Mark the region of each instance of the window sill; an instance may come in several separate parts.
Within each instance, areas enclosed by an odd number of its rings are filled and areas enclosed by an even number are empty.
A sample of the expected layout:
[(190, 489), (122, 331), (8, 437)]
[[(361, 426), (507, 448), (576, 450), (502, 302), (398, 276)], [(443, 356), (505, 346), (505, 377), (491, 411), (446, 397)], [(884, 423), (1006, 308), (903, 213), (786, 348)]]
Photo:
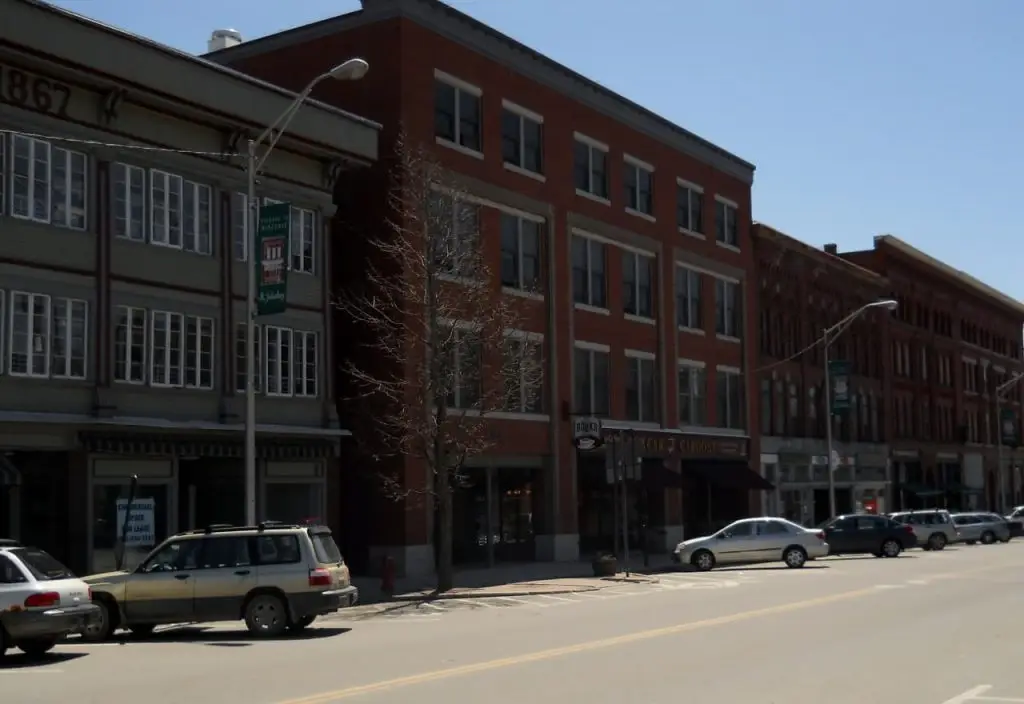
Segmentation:
[(514, 420), (532, 422), (546, 422), (551, 420), (549, 414), (522, 413), (513, 411), (482, 411), (478, 409), (462, 409), (453, 407), (449, 407), (446, 412), (450, 415), (454, 416), (480, 418), (484, 420), (492, 419), (497, 420)]
[(579, 196), (587, 199), (607, 206), (611, 206), (611, 202), (609, 199), (596, 195), (584, 190), (577, 188), (575, 192)]
[(631, 322), (639, 323), (648, 325), (652, 325), (652, 326), (656, 324), (656, 319), (644, 316), (627, 313), (624, 314), (624, 319)]
[(626, 206), (625, 211), (626, 213), (631, 215), (645, 220), (652, 223), (656, 223), (657, 221), (655, 217), (649, 214), (634, 209)]
[(705, 330), (701, 329), (684, 326), (677, 326), (678, 331), (694, 335), (705, 336), (706, 334)]
[(678, 233), (697, 239), (702, 240), (706, 240), (706, 236), (704, 234), (694, 231), (688, 229), (683, 227), (677, 227)]
[(439, 145), (463, 154), (480, 160), (484, 160), (484, 154), (481, 152), (455, 143), (441, 137), (435, 137), (435, 142)]
[(610, 310), (606, 308), (603, 308), (576, 302), (578, 303), (574, 303), (574, 309), (578, 311), (587, 312), (606, 316), (610, 315)]
[(720, 241), (716, 239), (716, 245), (721, 248), (737, 253), (742, 253), (739, 247), (735, 245), (726, 242)]
[(537, 181), (541, 183), (546, 183), (546, 176), (540, 173), (534, 172), (514, 164), (505, 161), (503, 164), (504, 169), (508, 171)]
[(737, 344), (741, 343), (741, 338), (733, 336), (716, 333), (716, 338), (721, 341), (726, 342)]
[(535, 292), (508, 286), (502, 286), (502, 293), (504, 294), (511, 295), (531, 300), (542, 301), (546, 298), (542, 293)]
[(662, 425), (658, 422), (654, 421), (645, 421), (629, 419), (624, 420), (628, 425), (628, 429), (632, 429), (653, 430), (662, 429)]

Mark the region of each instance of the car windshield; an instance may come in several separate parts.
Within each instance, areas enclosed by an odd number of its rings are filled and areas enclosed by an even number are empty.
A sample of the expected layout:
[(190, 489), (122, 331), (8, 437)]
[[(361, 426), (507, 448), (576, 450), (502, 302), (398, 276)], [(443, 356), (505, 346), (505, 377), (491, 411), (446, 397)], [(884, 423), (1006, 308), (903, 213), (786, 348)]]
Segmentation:
[(18, 548), (9, 551), (18, 558), (36, 580), (44, 581), (74, 578), (75, 576), (68, 568), (44, 551), (36, 548)]
[(311, 532), (310, 535), (313, 545), (315, 555), (319, 564), (337, 564), (343, 562), (343, 557), (339, 549), (330, 532)]

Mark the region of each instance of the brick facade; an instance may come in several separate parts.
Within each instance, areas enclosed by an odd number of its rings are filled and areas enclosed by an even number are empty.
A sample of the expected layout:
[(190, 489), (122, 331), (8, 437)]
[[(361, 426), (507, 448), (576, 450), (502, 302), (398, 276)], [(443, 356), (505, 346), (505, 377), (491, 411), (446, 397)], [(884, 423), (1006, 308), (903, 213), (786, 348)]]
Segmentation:
[[(753, 166), (634, 105), (452, 9), (431, 0), (364, 1), (364, 10), (217, 52), (207, 57), (295, 90), (329, 65), (353, 55), (365, 57), (372, 69), (360, 83), (322, 83), (314, 95), (320, 100), (358, 112), (383, 124), (381, 155), (386, 155), (400, 130), (411, 143), (436, 145), (435, 153), (481, 205), (481, 231), (494, 245), (496, 271), (501, 213), (543, 221), (542, 295), (521, 296), (531, 331), (543, 334), (547, 361), (544, 415), (493, 419), (497, 442), (489, 456), (475, 460), (499, 489), (478, 500), (500, 515), (495, 530), (504, 532), (503, 506), (524, 493), (532, 495), (530, 549), (517, 549), (499, 536), (498, 559), (573, 559), (587, 546), (581, 535), (612, 516), (587, 515), (572, 433), (573, 419), (581, 415), (605, 416), (605, 431), (618, 439), (596, 455), (627, 452), (677, 473), (659, 491), (636, 485), (648, 508), (637, 509), (640, 521), (658, 525), (652, 540), (663, 548), (680, 534), (686, 481), (679, 481), (679, 459), (695, 462), (758, 458), (757, 434), (747, 440), (749, 419), (758, 417), (757, 396), (749, 393), (746, 371), (755, 360), (756, 290), (747, 284), (755, 262), (749, 236)], [(408, 572), (429, 570), (430, 514), (421, 506), (374, 501), (369, 511), (364, 490), (349, 486), (348, 496), (362, 497), (344, 505), (370, 523), (368, 565), (385, 553), (395, 556)], [(339, 278), (358, 274), (358, 231), (382, 226), (386, 173), (349, 172), (339, 185), (336, 233), (347, 262), (337, 262)], [(509, 164), (502, 140), (503, 122), (515, 115), (541, 123), (542, 147), (532, 171)], [(607, 408), (581, 408), (574, 374), (591, 352), (608, 355)], [(706, 390), (686, 424), (679, 423), (677, 362), (680, 358), (706, 370)], [(573, 247), (580, 262), (586, 241), (592, 264), (604, 252), (604, 280), (599, 295), (585, 296), (573, 286)], [(461, 113), (475, 124), (459, 124), (453, 144), (438, 137), (434, 110), (456, 89)], [(632, 367), (644, 373), (653, 358), (650, 405), (642, 392), (628, 413), (627, 382)], [(576, 170), (582, 144), (605, 154), (605, 180)], [(693, 303), (680, 318), (675, 287), (687, 277), (693, 275)], [(502, 490), (506, 467), (529, 468), (531, 479), (517, 489)], [(410, 484), (426, 480), (411, 460), (405, 470)], [(729, 404), (715, 395), (720, 384), (736, 385)], [(723, 430), (715, 412), (721, 405), (735, 427)], [(693, 520), (712, 521), (712, 509), (693, 508)], [(632, 272), (632, 302), (625, 300), (624, 271)], [(737, 297), (723, 312), (716, 309), (716, 295)], [(636, 180), (631, 203), (625, 194), (628, 169)], [(716, 216), (727, 209), (726, 222), (716, 237)], [(735, 376), (719, 383), (720, 367), (734, 370)], [(639, 169), (652, 168), (650, 189)], [(641, 407), (654, 417), (636, 420)], [(700, 206), (702, 223), (690, 222)], [(598, 193), (579, 193), (580, 184)]]

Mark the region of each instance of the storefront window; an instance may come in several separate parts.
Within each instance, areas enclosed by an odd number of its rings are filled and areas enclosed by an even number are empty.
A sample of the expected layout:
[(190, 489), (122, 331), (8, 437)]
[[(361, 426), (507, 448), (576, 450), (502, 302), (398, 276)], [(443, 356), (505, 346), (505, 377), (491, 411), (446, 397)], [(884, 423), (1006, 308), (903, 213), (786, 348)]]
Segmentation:
[[(124, 553), (123, 569), (133, 569), (139, 565), (148, 553), (168, 535), (169, 486), (164, 484), (154, 485), (140, 484), (137, 488)], [(126, 507), (129, 497), (130, 485), (126, 482), (122, 484), (100, 484), (93, 488), (92, 572), (105, 572), (117, 569), (117, 554)]]
[(325, 523), (324, 508), (324, 494), (322, 482), (309, 482), (279, 483), (275, 482), (266, 484), (266, 500), (264, 514), (265, 519), (293, 523)]

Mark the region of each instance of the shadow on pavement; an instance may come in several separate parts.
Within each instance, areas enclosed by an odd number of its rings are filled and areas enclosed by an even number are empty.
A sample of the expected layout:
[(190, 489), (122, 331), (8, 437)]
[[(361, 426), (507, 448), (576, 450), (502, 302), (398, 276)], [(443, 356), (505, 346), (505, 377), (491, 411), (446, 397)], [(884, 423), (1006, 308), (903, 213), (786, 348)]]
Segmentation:
[(144, 637), (129, 635), (116, 639), (123, 644), (195, 643), (202, 643), (224, 647), (245, 647), (259, 642), (280, 641), (296, 641), (315, 640), (342, 635), (350, 631), (350, 628), (334, 627), (311, 627), (296, 633), (289, 633), (276, 638), (254, 636), (244, 629), (232, 630), (217, 630), (200, 626), (189, 626), (159, 631)]
[(52, 666), (85, 657), (86, 653), (51, 652), (37, 657), (29, 656), (15, 650), (7, 653), (0, 661), (0, 671)]
[(765, 571), (788, 570), (793, 571), (830, 569), (830, 564), (822, 564), (816, 561), (807, 563), (801, 568), (794, 569), (783, 564), (777, 565), (752, 564), (744, 565), (731, 565), (727, 567), (716, 568), (712, 572), (720, 572)]
[[(833, 562), (855, 560), (874, 560), (891, 559), (889, 558), (878, 558), (870, 554), (855, 554), (851, 555), (830, 555), (827, 559)], [(905, 551), (900, 553), (897, 559), (908, 558), (916, 559), (919, 555), (909, 554)]]

